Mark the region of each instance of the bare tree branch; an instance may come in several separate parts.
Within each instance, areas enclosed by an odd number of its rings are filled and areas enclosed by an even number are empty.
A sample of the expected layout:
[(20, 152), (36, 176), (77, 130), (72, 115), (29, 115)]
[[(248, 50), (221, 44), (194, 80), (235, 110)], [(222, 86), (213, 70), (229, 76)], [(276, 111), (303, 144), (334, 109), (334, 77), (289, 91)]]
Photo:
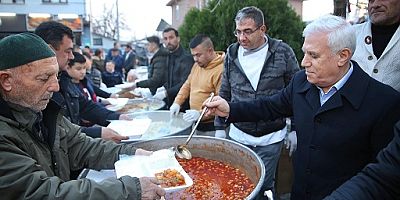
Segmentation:
[[(107, 7), (106, 4), (103, 4), (103, 11), (101, 16), (99, 16), (93, 17), (93, 21), (92, 28), (93, 32), (102, 36), (111, 38), (116, 39), (117, 27), (117, 18), (115, 10), (115, 5), (114, 3), (111, 7)], [(124, 15), (120, 13), (119, 18), (119, 25), (120, 31), (123, 30), (130, 30), (130, 29), (126, 22)]]

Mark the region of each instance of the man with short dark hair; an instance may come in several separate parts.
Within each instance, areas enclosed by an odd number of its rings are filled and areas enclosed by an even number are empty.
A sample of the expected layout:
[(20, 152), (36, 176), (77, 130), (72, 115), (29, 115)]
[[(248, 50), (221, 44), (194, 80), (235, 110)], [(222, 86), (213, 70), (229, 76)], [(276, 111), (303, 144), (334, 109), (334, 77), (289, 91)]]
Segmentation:
[[(262, 11), (254, 6), (243, 8), (237, 12), (235, 19), (236, 27), (234, 33), (237, 39), (236, 43), (230, 45), (227, 50), (224, 65), (224, 70), (220, 92), (220, 96), (232, 102), (258, 99), (265, 95), (271, 95), (275, 94), (288, 85), (292, 77), (299, 69), (298, 63), (292, 48), (287, 44), (280, 40), (271, 37), (267, 34), (268, 28)], [(286, 119), (283, 117), (272, 120), (263, 120), (255, 122), (230, 123), (229, 128), (229, 134), (230, 138), (240, 143), (245, 145), (254, 151), (260, 156), (264, 163), (266, 172), (263, 187), (259, 192), (258, 199), (265, 199), (264, 195), (264, 191), (269, 190), (274, 190), (275, 174), (277, 168), (281, 150), (286, 135), (296, 139), (294, 130), (287, 131), (286, 127)], [(221, 135), (225, 134), (223, 123), (217, 117), (216, 122), (216, 134)], [(295, 141), (293, 141), (289, 152), (293, 152), (295, 148)]]
[(135, 68), (136, 62), (136, 54), (131, 44), (127, 44), (125, 47), (125, 52), (123, 56), (123, 62), (122, 69), (124, 74), (122, 75), (125, 77), (127, 77), (127, 74), (130, 70)]
[[(154, 98), (166, 101), (166, 109), (169, 109), (173, 102), (179, 90), (183, 84), (186, 80), (190, 72), (193, 65), (194, 61), (192, 56), (186, 52), (180, 44), (180, 39), (179, 34), (177, 30), (173, 28), (168, 28), (163, 31), (163, 38), (165, 46), (168, 50), (169, 54), (167, 58), (167, 80), (163, 87), (158, 88), (154, 97)], [(188, 100), (182, 106), (181, 110), (185, 110), (189, 108)]]
[[(195, 62), (187, 79), (180, 89), (170, 109), (171, 115), (176, 115), (179, 113), (181, 105), (189, 98), (190, 109), (185, 111), (182, 118), (186, 121), (194, 123), (199, 117), (202, 110), (202, 102), (209, 97), (211, 93), (218, 94), (220, 88), (223, 68), (224, 52), (216, 52), (212, 41), (207, 35), (201, 34), (197, 34), (190, 42), (189, 47)], [(214, 116), (210, 116), (208, 117), (203, 117), (197, 127), (196, 134), (199, 135), (215, 136)]]
[(115, 71), (120, 74), (123, 79), (125, 76), (123, 68), (124, 60), (124, 59), (121, 53), (120, 49), (114, 48), (113, 48), (109, 51), (111, 51), (111, 58), (110, 60), (106, 60), (106, 63), (110, 61), (112, 61), (114, 63), (115, 67)]
[[(153, 96), (156, 92), (157, 88), (161, 87), (166, 83), (167, 75), (167, 67), (166, 63), (168, 52), (160, 44), (160, 40), (158, 36), (151, 36), (147, 38), (148, 43), (147, 43), (146, 47), (148, 51), (151, 55), (150, 61), (150, 65), (148, 67), (148, 79), (136, 82), (132, 89), (137, 87), (144, 88), (148, 88)], [(132, 82), (136, 80), (137, 76), (132, 69), (128, 74), (127, 81)]]
[[(128, 137), (124, 136), (121, 136), (110, 128), (105, 127), (109, 124), (108, 120), (128, 119), (127, 115), (122, 115), (112, 111), (110, 111), (99, 105), (87, 99), (82, 95), (77, 96), (68, 92), (70, 87), (75, 87), (67, 76), (64, 76), (67, 65), (69, 60), (74, 58), (73, 55), (73, 38), (74, 38), (72, 30), (68, 27), (58, 22), (50, 21), (41, 23), (34, 32), (41, 37), (55, 52), (60, 70), (60, 91), (54, 93), (52, 99), (61, 105), (65, 106), (66, 110), (65, 115), (71, 121), (78, 124), (80, 118), (90, 121), (103, 127), (83, 127), (82, 133), (88, 133), (92, 136), (107, 139), (112, 139), (118, 142)], [(73, 104), (71, 99), (76, 99), (77, 98), (80, 105)]]
[(52, 95), (59, 90), (59, 86), (57, 76), (59, 68), (55, 53), (40, 37), (31, 33), (23, 33), (0, 39), (0, 177), (0, 191), (2, 199), (62, 199), (66, 200), (91, 199), (96, 200), (105, 199), (138, 199), (147, 200), (160, 199), (165, 193), (156, 178), (144, 177), (140, 178), (125, 176), (118, 179), (110, 178), (98, 183), (90, 179), (70, 180), (70, 171), (78, 169), (85, 165), (95, 170), (114, 168), (114, 164), (122, 154), (135, 155), (148, 155), (152, 153), (141, 149), (137, 149), (131, 144), (118, 144), (97, 139), (93, 139), (80, 132), (80, 127), (73, 124), (62, 115), (62, 108), (51, 99)]

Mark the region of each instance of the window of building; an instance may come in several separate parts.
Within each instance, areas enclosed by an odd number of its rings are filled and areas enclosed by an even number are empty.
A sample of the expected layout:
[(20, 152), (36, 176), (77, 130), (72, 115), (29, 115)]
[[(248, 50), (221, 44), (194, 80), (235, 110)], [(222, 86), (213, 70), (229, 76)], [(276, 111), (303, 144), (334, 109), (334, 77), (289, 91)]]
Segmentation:
[(102, 38), (93, 38), (93, 45), (100, 46), (104, 45), (103, 44)]
[(179, 20), (180, 16), (179, 11), (179, 5), (176, 5), (175, 8), (175, 20)]
[(42, 0), (43, 3), (68, 3), (68, 0)]
[(197, 0), (196, 3), (196, 8), (200, 10), (202, 9), (202, 7), (201, 0)]
[(9, 4), (24, 4), (25, 2), (25, 0), (0, 0), (0, 3)]

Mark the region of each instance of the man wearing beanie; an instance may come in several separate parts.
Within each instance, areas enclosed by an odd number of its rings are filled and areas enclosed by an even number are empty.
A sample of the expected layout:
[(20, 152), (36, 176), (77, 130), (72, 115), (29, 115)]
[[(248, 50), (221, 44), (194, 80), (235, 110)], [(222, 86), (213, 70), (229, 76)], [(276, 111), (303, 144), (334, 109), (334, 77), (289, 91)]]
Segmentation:
[(57, 78), (59, 68), (55, 54), (41, 38), (31, 33), (23, 33), (3, 38), (0, 42), (0, 175), (0, 191), (3, 199), (125, 199), (159, 199), (166, 192), (157, 185), (157, 179), (148, 177), (140, 178), (125, 176), (118, 179), (111, 178), (99, 183), (86, 179), (70, 181), (70, 171), (78, 169), (87, 164), (93, 169), (112, 168), (120, 154), (130, 154), (147, 155), (151, 152), (135, 148), (130, 144), (118, 145), (116, 143), (93, 139), (80, 132), (80, 127), (73, 124), (63, 117), (59, 105), (51, 99), (52, 95), (60, 89)]
[[(88, 135), (95, 138), (102, 138), (106, 140), (112, 140), (119, 143), (121, 140), (128, 139), (128, 137), (120, 135), (113, 130), (106, 127), (110, 122), (107, 120), (128, 119), (126, 115), (117, 113), (109, 110), (89, 100), (84, 96), (70, 91), (76, 91), (73, 84), (65, 71), (69, 60), (74, 58), (72, 53), (73, 47), (73, 34), (70, 28), (58, 22), (51, 21), (41, 23), (36, 29), (34, 33), (38, 35), (55, 51), (57, 60), (59, 65), (60, 73), (59, 80), (60, 88), (59, 92), (54, 93), (53, 100), (66, 107), (65, 115), (69, 120), (75, 124), (79, 124), (81, 118), (101, 126), (87, 127), (82, 127), (82, 131)], [(72, 102), (80, 102), (77, 104)]]

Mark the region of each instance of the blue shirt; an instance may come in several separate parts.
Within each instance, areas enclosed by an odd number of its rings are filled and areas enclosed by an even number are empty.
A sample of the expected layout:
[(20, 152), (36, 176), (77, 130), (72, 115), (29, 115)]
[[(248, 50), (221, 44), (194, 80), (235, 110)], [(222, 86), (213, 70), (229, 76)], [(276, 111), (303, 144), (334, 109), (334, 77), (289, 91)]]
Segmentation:
[(351, 75), (353, 71), (353, 67), (351, 61), (350, 63), (350, 67), (347, 73), (337, 82), (329, 89), (327, 93), (326, 93), (321, 89), (323, 88), (318, 87), (320, 96), (320, 104), (321, 106), (341, 88), (347, 81)]

